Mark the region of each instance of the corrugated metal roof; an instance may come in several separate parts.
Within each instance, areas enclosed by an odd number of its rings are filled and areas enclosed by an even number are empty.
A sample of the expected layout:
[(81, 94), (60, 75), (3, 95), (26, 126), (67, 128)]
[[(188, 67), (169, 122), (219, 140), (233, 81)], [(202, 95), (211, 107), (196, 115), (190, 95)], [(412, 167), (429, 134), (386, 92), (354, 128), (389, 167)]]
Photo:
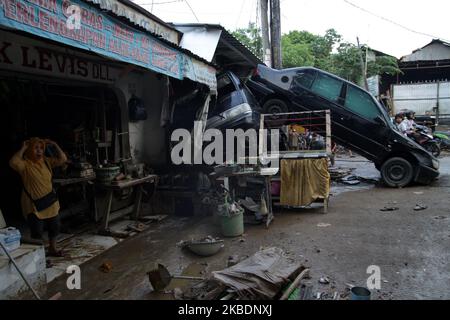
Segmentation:
[(450, 48), (450, 43), (444, 41), (439, 39), (435, 39), (423, 47), (415, 50), (409, 55), (404, 56), (399, 60), (403, 63), (410, 62), (433, 61), (446, 60), (450, 59), (450, 54), (446, 55), (444, 51), (443, 53), (445, 54), (440, 57), (433, 57), (433, 52), (431, 52), (425, 53), (425, 50), (429, 47), (436, 44), (440, 45), (447, 48)]
[(222, 31), (221, 39), (222, 43), (225, 43), (235, 48), (240, 52), (242, 57), (251, 65), (256, 66), (259, 64), (264, 64), (264, 62), (256, 56), (256, 54), (249, 48), (242, 43), (237, 39), (229, 32), (222, 26), (218, 24), (210, 24), (188, 23), (172, 23), (173, 26), (178, 27), (198, 27), (211, 28), (218, 29)]

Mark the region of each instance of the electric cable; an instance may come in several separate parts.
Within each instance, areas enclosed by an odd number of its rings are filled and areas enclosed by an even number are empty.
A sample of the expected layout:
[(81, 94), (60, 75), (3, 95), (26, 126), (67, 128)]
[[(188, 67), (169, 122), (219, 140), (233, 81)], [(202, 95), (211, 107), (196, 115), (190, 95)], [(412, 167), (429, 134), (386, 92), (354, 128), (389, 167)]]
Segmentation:
[(348, 0), (342, 0), (349, 5), (354, 7), (362, 11), (378, 18), (395, 25), (403, 29), (416, 34), (428, 37), (435, 39), (439, 39), (443, 40), (447, 42), (450, 42), (450, 41), (440, 37), (426, 33), (415, 30), (396, 22), (388, 18), (382, 16), (378, 14), (372, 12), (355, 4)]
[(198, 18), (193, 9), (189, 3), (188, 0), (184, 0), (187, 5), (191, 11), (198, 23), (199, 22), (200, 22)]

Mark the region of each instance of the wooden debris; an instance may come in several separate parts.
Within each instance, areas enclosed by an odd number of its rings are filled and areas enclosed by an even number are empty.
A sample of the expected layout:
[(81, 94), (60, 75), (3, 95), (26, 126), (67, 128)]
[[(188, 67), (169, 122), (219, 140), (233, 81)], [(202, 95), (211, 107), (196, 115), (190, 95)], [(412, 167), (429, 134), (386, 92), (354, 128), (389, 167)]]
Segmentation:
[(309, 275), (310, 269), (305, 269), (305, 270), (301, 272), (290, 286), (282, 296), (280, 299), (281, 300), (287, 300), (291, 294), (299, 285), (301, 280), (302, 280)]

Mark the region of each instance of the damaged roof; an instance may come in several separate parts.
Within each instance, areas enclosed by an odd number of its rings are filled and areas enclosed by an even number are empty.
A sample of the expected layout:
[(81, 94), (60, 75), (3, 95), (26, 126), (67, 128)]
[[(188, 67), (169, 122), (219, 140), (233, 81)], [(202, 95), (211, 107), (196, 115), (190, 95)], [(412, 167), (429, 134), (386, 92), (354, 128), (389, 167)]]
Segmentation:
[(222, 26), (217, 24), (207, 24), (189, 23), (185, 24), (173, 23), (172, 25), (185, 34), (186, 34), (190, 31), (188, 30), (203, 29), (207, 31), (220, 31), (220, 36), (215, 43), (213, 39), (210, 39), (210, 43), (206, 43), (207, 40), (203, 39), (200, 41), (203, 41), (202, 45), (197, 44), (183, 44), (184, 47), (188, 46), (190, 48), (198, 48), (196, 54), (198, 54), (202, 50), (204, 46), (210, 46), (214, 44), (214, 55), (202, 56), (224, 69), (230, 69), (230, 70), (242, 68), (249, 69), (255, 68), (259, 64), (265, 64), (250, 49), (243, 44)]

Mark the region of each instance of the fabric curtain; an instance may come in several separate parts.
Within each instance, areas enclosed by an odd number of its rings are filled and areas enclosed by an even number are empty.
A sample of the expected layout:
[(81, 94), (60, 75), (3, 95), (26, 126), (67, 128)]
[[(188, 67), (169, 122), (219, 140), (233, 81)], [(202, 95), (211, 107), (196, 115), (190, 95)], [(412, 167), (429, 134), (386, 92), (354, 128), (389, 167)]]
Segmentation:
[(281, 160), (281, 205), (283, 206), (300, 207), (307, 206), (320, 199), (328, 199), (330, 192), (330, 184), (331, 178), (328, 169), (328, 160), (325, 158), (321, 159)]

